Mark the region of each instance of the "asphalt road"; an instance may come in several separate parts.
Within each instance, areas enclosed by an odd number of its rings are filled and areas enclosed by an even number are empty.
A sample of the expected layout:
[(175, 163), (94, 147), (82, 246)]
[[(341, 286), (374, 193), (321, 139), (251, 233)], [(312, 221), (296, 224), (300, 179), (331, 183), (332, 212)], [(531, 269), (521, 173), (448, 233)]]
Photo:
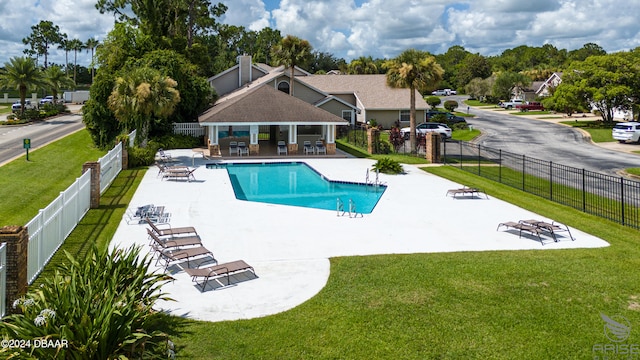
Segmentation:
[(468, 120), (469, 124), (482, 131), (483, 135), (473, 142), (481, 145), (543, 160), (583, 169), (614, 175), (620, 170), (633, 167), (640, 167), (640, 156), (632, 154), (606, 149), (593, 144), (578, 130), (565, 126), (549, 122), (477, 109), (471, 109), (470, 112), (477, 116)]
[(18, 157), (26, 155), (26, 151), (23, 146), (23, 139), (30, 139), (31, 143), (30, 151), (37, 149), (85, 127), (81, 114), (72, 113), (68, 115), (64, 115), (44, 121), (35, 122), (27, 125), (7, 126), (0, 126), (0, 166)]

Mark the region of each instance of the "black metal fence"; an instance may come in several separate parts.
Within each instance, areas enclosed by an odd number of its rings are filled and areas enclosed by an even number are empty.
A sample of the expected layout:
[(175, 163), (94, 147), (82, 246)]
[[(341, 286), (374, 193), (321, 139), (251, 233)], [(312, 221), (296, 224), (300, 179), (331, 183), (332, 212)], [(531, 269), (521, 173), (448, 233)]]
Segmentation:
[[(400, 154), (425, 158), (425, 144), (426, 140), (424, 135), (420, 136), (416, 139), (417, 143), (417, 148), (415, 152), (411, 151), (410, 143), (409, 139), (396, 146), (386, 139), (383, 139), (384, 136), (388, 137), (388, 134), (383, 135), (383, 132), (376, 132), (376, 138), (372, 140), (373, 154)], [(339, 127), (339, 131), (337, 135), (338, 139), (345, 141), (350, 144), (367, 151), (368, 143), (367, 131), (366, 127)]]
[(640, 182), (622, 177), (599, 173), (509, 152), (460, 141), (443, 142), (443, 158), (445, 163), (475, 174), (579, 210), (635, 228), (640, 230)]

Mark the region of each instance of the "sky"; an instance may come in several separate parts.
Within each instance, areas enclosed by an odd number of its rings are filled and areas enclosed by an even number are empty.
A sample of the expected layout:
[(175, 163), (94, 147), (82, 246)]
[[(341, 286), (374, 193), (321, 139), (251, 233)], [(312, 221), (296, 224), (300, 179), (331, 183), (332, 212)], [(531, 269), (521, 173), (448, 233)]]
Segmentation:
[[(504, 50), (523, 45), (536, 46), (551, 44), (560, 49), (575, 50), (587, 43), (596, 43), (608, 52), (627, 50), (640, 46), (640, 23), (637, 19), (640, 9), (640, 1), (599, 0), (403, 0), (214, 0), (224, 3), (229, 8), (221, 22), (257, 31), (265, 27), (277, 28), (283, 36), (290, 34), (308, 40), (315, 50), (332, 54), (347, 61), (362, 56), (377, 58), (392, 58), (410, 47), (440, 54), (456, 44), (462, 46), (468, 51), (488, 56), (501, 54)], [(95, 8), (96, 0), (0, 0), (0, 65), (17, 56), (22, 56), (26, 46), (21, 41), (31, 33), (31, 27), (43, 20), (52, 21), (70, 39), (77, 38), (84, 42), (92, 37), (102, 41), (113, 27), (114, 19), (113, 15), (99, 13)], [(65, 63), (65, 52), (53, 48), (50, 53), (50, 61), (61, 64)], [(78, 65), (89, 66), (90, 52), (78, 53)], [(73, 53), (68, 61), (73, 62)]]

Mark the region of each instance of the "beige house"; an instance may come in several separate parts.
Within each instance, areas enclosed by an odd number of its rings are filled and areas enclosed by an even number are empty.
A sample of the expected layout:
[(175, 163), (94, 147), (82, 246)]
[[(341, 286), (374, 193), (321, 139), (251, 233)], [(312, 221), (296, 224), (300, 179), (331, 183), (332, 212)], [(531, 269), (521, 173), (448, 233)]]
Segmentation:
[[(252, 64), (250, 56), (239, 56), (237, 65), (207, 80), (220, 97), (213, 107), (201, 114), (198, 119), (201, 126), (205, 126), (210, 152), (220, 154), (229, 140), (247, 137), (251, 154), (260, 154), (260, 142), (275, 143), (279, 141), (286, 141), (289, 153), (296, 153), (303, 142), (321, 140), (326, 144), (327, 154), (335, 153), (336, 126), (359, 126), (373, 119), (384, 128), (389, 128), (399, 121), (402, 127), (409, 124), (410, 89), (396, 89), (386, 86), (386, 75), (313, 75), (296, 67), (294, 73), (293, 96), (288, 95), (291, 84), (290, 71), (282, 67), (274, 68), (264, 64)], [(420, 94), (416, 91), (417, 122), (425, 121), (428, 106)]]

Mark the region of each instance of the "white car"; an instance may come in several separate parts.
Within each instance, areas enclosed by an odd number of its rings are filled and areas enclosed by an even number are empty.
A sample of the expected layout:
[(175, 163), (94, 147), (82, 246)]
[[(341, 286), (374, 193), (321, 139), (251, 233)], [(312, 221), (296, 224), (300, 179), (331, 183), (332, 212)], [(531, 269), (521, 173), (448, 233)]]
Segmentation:
[(53, 96), (46, 96), (39, 101), (40, 105), (43, 105), (49, 103), (53, 103), (54, 99)]
[[(20, 101), (16, 101), (16, 102), (12, 104), (12, 111), (20, 111), (21, 107), (22, 106)], [(30, 100), (29, 99), (25, 99), (25, 109), (34, 109), (36, 108), (35, 105), (32, 105)]]
[(616, 124), (612, 130), (612, 135), (614, 139), (622, 143), (629, 141), (636, 142), (640, 143), (640, 122), (624, 122)]
[[(441, 136), (443, 140), (452, 137), (452, 129), (445, 124), (433, 122), (426, 122), (416, 125), (416, 134), (425, 134), (429, 132), (438, 132)], [(407, 141), (410, 137), (410, 127), (405, 127), (400, 130), (402, 137)]]

